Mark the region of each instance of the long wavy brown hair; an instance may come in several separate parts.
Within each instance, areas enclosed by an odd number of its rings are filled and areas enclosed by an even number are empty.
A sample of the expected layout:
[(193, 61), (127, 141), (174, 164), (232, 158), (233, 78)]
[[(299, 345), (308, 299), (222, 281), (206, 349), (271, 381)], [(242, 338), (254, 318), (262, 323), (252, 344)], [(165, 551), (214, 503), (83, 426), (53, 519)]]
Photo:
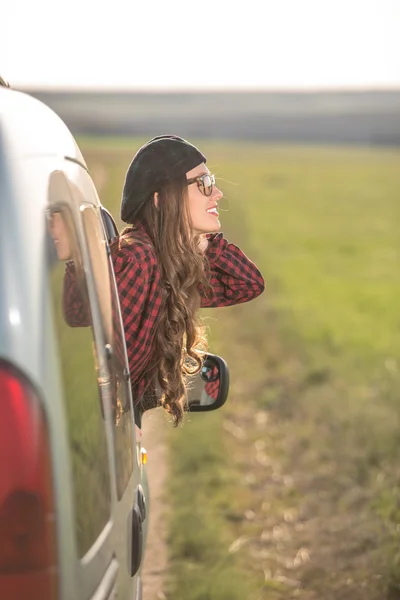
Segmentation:
[(180, 179), (169, 182), (159, 190), (157, 204), (152, 194), (144, 204), (137, 217), (144, 225), (152, 241), (158, 258), (162, 291), (162, 304), (155, 334), (154, 353), (149, 370), (155, 372), (162, 394), (161, 403), (167, 412), (172, 416), (175, 427), (181, 422), (186, 406), (187, 383), (189, 377), (199, 373), (202, 365), (202, 355), (207, 349), (205, 330), (199, 315), (200, 299), (198, 288), (200, 282), (204, 285), (206, 290), (209, 285), (205, 271), (206, 258), (199, 248), (200, 235), (193, 236), (188, 205), (188, 189), (185, 176)]

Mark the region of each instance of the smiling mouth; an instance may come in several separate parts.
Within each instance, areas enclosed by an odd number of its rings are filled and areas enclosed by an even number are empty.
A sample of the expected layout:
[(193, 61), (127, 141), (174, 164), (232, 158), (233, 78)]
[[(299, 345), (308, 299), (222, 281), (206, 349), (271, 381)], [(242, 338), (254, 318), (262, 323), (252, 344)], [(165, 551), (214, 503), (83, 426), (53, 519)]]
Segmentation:
[(216, 216), (218, 216), (218, 211), (216, 207), (214, 207), (206, 210), (207, 213), (212, 214)]

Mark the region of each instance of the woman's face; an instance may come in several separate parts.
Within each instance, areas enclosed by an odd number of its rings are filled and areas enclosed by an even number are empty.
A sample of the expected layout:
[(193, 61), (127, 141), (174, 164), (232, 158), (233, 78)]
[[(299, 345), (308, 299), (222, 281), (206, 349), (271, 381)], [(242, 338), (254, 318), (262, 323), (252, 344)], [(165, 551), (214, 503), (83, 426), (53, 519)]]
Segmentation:
[(67, 228), (64, 220), (61, 213), (56, 212), (51, 214), (49, 225), (49, 230), (55, 244), (58, 258), (60, 260), (69, 260), (71, 257), (71, 250), (69, 237)]
[[(188, 185), (188, 203), (190, 218), (190, 224), (194, 233), (199, 234), (219, 231), (221, 227), (218, 211), (218, 204), (224, 194), (214, 185), (210, 196), (203, 195), (201, 187), (195, 182)], [(186, 179), (192, 179), (211, 173), (205, 164), (203, 163), (186, 173)]]

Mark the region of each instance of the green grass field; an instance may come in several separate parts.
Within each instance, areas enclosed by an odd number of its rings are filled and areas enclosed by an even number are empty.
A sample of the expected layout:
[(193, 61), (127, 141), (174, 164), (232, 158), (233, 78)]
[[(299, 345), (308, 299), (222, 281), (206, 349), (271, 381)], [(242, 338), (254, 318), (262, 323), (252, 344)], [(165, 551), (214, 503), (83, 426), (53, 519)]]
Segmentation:
[[(205, 142), (200, 145), (225, 194), (221, 214), (225, 236), (238, 243), (262, 270), (268, 286), (263, 296), (248, 305), (203, 312), (210, 329), (210, 349), (224, 356), (231, 369), (231, 390), (227, 405), (216, 414), (192, 416), (182, 429), (171, 431), (171, 491), (173, 499), (170, 528), (171, 570), (169, 598), (176, 600), (328, 599), (375, 600), (400, 598), (400, 460), (400, 338), (399, 201), (400, 179), (399, 150), (387, 149), (270, 146)], [(103, 180), (102, 202), (117, 214), (124, 175), (138, 141), (82, 141), (81, 146), (92, 173)]]

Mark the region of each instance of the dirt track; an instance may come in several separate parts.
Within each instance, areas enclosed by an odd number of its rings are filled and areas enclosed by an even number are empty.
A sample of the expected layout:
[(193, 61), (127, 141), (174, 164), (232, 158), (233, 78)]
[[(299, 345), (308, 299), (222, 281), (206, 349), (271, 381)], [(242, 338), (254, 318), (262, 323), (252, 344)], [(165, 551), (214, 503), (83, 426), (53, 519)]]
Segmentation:
[(149, 527), (143, 569), (143, 600), (162, 600), (166, 598), (164, 591), (167, 567), (166, 521), (165, 486), (167, 466), (165, 435), (169, 426), (162, 409), (156, 409), (145, 413), (143, 420), (143, 437), (142, 442), (148, 453), (147, 471), (150, 489), (149, 518)]

